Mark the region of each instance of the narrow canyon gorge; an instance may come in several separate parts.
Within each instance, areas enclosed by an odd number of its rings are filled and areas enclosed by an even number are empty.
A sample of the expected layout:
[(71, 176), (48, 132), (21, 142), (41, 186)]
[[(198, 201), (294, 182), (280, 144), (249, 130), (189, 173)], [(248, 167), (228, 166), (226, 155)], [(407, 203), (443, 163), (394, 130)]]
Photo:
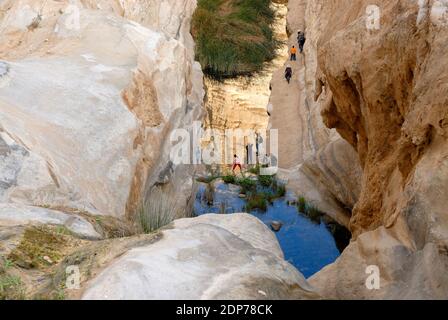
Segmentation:
[[(208, 76), (199, 61), (192, 25), (199, 0), (0, 0), (0, 299), (206, 299), (448, 299), (448, 68), (446, 64), (448, 32), (448, 2), (440, 0), (279, 0), (269, 3), (273, 13), (272, 33), (278, 43), (274, 57), (253, 74), (217, 79)], [(262, 195), (271, 195), (267, 212), (249, 209), (248, 190), (267, 180), (258, 173), (248, 173), (237, 181), (227, 166), (221, 166), (219, 176), (205, 164), (174, 162), (180, 144), (208, 146), (220, 140), (207, 137), (198, 142), (189, 139), (209, 128), (222, 138), (229, 129), (251, 130), (257, 134), (270, 129), (278, 130), (278, 172)], [(304, 32), (306, 40), (303, 52), (298, 52), (296, 62), (288, 54), (292, 46), (298, 47), (298, 31)], [(340, 246), (336, 233), (343, 229), (352, 237)], [(303, 259), (318, 260), (323, 251), (327, 256), (315, 265), (302, 267)], [(378, 287), (368, 285), (372, 269), (378, 274)], [(301, 203), (318, 218), (298, 214)], [(231, 1), (216, 1), (224, 6), (221, 13), (231, 10)], [(291, 82), (285, 80), (285, 68), (292, 68)], [(66, 270), (76, 270), (77, 281), (69, 283), (73, 275)], [(294, 222), (275, 221), (279, 216)], [(332, 247), (318, 247), (324, 240)], [(319, 232), (318, 239), (307, 233)]]

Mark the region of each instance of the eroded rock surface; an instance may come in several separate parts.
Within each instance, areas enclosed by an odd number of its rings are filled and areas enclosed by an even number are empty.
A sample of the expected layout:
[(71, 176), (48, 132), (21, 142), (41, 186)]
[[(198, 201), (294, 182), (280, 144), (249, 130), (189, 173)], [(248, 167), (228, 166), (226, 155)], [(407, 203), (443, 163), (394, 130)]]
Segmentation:
[(273, 233), (259, 220), (247, 214), (235, 214), (233, 215), (207, 215), (192, 219), (183, 219), (175, 222), (172, 229), (164, 230), (161, 239), (153, 244), (131, 250), (109, 266), (87, 285), (82, 299), (248, 299), (303, 299), (318, 298), (301, 274), (291, 265), (283, 260), (283, 254)]
[[(324, 269), (310, 280), (324, 296), (334, 298), (431, 298), (446, 299), (448, 295), (448, 281), (445, 275), (448, 269), (447, 243), (448, 235), (448, 217), (446, 207), (448, 190), (447, 151), (447, 139), (448, 67), (442, 63), (447, 55), (448, 19), (448, 5), (441, 1), (377, 1), (380, 17), (380, 28), (367, 28), (370, 1), (299, 1), (304, 15), (294, 28), (303, 27), (307, 33), (305, 77), (317, 100), (322, 101), (319, 111), (326, 126), (335, 129), (355, 150), (362, 169), (359, 189), (352, 187), (348, 189), (359, 192), (359, 198), (346, 199), (343, 203), (354, 204), (350, 225), (355, 238), (336, 263)], [(366, 268), (373, 265), (379, 268), (382, 287), (378, 290), (368, 290), (365, 284), (367, 277)], [(318, 58), (310, 65), (307, 60), (313, 55)]]
[[(303, 196), (321, 210), (326, 212), (343, 225), (348, 226), (352, 209), (359, 196), (361, 171), (358, 158), (352, 147), (340, 137), (336, 130), (331, 130), (326, 127), (322, 119), (321, 114), (326, 102), (326, 95), (321, 95), (316, 99), (316, 94), (321, 88), (316, 80), (316, 75), (318, 68), (317, 46), (321, 30), (320, 17), (309, 10), (315, 6), (302, 0), (291, 0), (288, 2), (287, 27), (289, 38), (287, 44), (290, 49), (293, 45), (298, 47), (297, 34), (299, 30), (306, 32), (307, 39), (304, 54), (298, 54), (297, 61), (287, 61), (274, 73), (271, 84), (272, 90), (270, 101), (273, 109), (271, 113), (270, 126), (278, 130), (279, 152), (279, 163), (282, 177), (289, 181), (288, 186), (299, 195)], [(288, 65), (293, 69), (293, 77), (289, 85), (284, 78), (284, 70)]]
[(12, 227), (24, 226), (40, 224), (47, 224), (65, 226), (67, 229), (80, 237), (90, 239), (101, 239), (102, 237), (86, 219), (75, 215), (70, 215), (59, 211), (21, 205), (10, 205), (0, 204), (0, 226), (9, 228)]
[[(272, 75), (283, 62), (287, 55), (286, 38), (285, 32), (287, 8), (284, 1), (275, 1), (271, 4), (275, 14), (275, 20), (273, 26), (274, 36), (280, 43), (276, 53), (276, 57), (272, 61), (265, 63), (261, 71), (251, 76), (241, 76), (234, 78), (218, 81), (207, 78), (205, 80), (205, 85), (207, 89), (207, 98), (204, 105), (206, 112), (204, 123), (205, 128), (215, 130), (215, 135), (220, 136), (222, 141), (224, 141), (225, 130), (240, 130), (247, 139), (244, 143), (238, 139), (236, 141), (237, 152), (242, 160), (245, 160), (246, 155), (245, 144), (251, 144), (255, 146), (255, 132), (264, 136), (268, 128), (269, 120), (269, 111), (270, 83)], [(222, 155), (223, 160), (227, 163), (232, 163), (234, 152), (230, 151)], [(216, 143), (205, 137), (204, 144), (207, 145), (210, 143), (217, 149)], [(221, 149), (226, 151), (224, 144)]]
[(164, 184), (178, 194), (180, 203), (187, 203), (191, 195), (191, 178), (169, 162), (169, 137), (172, 129), (179, 127), (189, 129), (194, 120), (200, 119), (203, 94), (201, 68), (194, 60), (194, 44), (189, 32), (189, 22), (196, 5), (196, 1), (62, 1), (9, 0), (1, 2), (0, 28), (2, 41), (0, 47), (0, 201), (5, 203), (74, 208), (92, 213), (122, 217), (133, 212), (140, 199), (155, 183)]

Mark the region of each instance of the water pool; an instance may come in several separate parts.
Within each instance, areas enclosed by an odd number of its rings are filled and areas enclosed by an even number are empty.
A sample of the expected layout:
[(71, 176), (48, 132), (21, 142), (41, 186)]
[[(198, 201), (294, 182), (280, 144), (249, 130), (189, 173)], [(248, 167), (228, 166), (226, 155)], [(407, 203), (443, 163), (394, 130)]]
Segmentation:
[[(349, 243), (350, 239), (350, 233), (327, 217), (322, 217), (318, 219), (313, 219), (298, 211), (297, 206), (288, 204), (293, 197), (290, 193), (284, 197), (276, 200), (269, 206), (266, 212), (256, 210), (249, 212), (270, 227), (272, 221), (278, 221), (284, 224), (276, 234), (277, 238), (287, 260), (293, 265), (307, 278), (319, 271), (325, 266), (334, 262)], [(212, 213), (223, 213), (228, 214), (245, 211), (246, 200), (239, 198), (239, 187), (222, 183), (216, 186), (214, 194), (213, 204), (209, 205), (205, 199), (206, 185), (202, 183), (199, 188), (194, 206), (195, 215), (200, 215)]]

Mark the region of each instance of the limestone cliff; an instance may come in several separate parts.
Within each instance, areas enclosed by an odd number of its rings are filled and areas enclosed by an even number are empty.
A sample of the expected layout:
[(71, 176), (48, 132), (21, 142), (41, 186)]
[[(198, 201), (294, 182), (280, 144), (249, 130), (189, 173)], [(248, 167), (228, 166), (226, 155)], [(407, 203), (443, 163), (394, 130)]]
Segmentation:
[[(273, 107), (272, 115), (270, 119), (270, 126), (279, 131), (279, 163), (282, 176), (289, 181), (289, 188), (306, 198), (321, 210), (326, 212), (340, 223), (348, 226), (352, 209), (359, 197), (361, 169), (356, 153), (350, 145), (342, 139), (336, 131), (328, 129), (323, 122), (321, 114), (327, 99), (325, 94), (320, 95), (316, 100), (316, 94), (321, 88), (315, 80), (318, 67), (317, 50), (318, 42), (321, 31), (320, 16), (309, 12), (313, 6), (302, 0), (289, 0), (286, 30), (289, 36), (288, 47), (298, 46), (297, 31), (306, 31), (307, 40), (304, 53), (298, 55), (297, 61), (289, 61), (289, 57), (274, 74), (271, 82), (272, 92), (269, 100)], [(293, 77), (289, 85), (284, 78), (284, 71), (287, 65), (293, 69)]]
[[(251, 76), (241, 76), (234, 78), (222, 79), (220, 82), (209, 78), (205, 78), (205, 85), (207, 93), (204, 105), (206, 112), (204, 127), (216, 130), (216, 134), (220, 134), (224, 137), (225, 130), (232, 129), (251, 130), (255, 132), (263, 133), (267, 131), (269, 120), (268, 110), (269, 98), (271, 93), (269, 89), (272, 75), (282, 64), (287, 55), (287, 51), (285, 35), (287, 7), (282, 1), (275, 1), (271, 5), (275, 14), (275, 18), (273, 26), (274, 36), (280, 43), (273, 61), (265, 63), (263, 69)], [(238, 146), (240, 150), (244, 150), (244, 146)], [(238, 155), (243, 158), (243, 154)], [(232, 159), (233, 153), (230, 156)], [(203, 141), (207, 143), (210, 141)]]
[(0, 149), (0, 202), (63, 208), (73, 208), (95, 214), (110, 215), (121, 218), (133, 212), (141, 197), (148, 193), (154, 184), (163, 185), (167, 192), (176, 192), (180, 203), (187, 203), (191, 193), (192, 179), (184, 168), (179, 169), (169, 162), (169, 136), (172, 129), (179, 128), (189, 129), (192, 123), (202, 117), (203, 84), (201, 68), (194, 60), (194, 45), (190, 32), (190, 19), (196, 6), (195, 0), (135, 0), (67, 1), (8, 0), (0, 2)]
[[(308, 39), (303, 60), (297, 69), (300, 92), (291, 93), (300, 99), (299, 108), (305, 108), (306, 112), (298, 112), (310, 121), (321, 112), (323, 124), (335, 130), (356, 152), (362, 171), (359, 188), (355, 185), (336, 190), (336, 197), (353, 208), (350, 224), (355, 239), (335, 264), (326, 268), (311, 279), (311, 283), (317, 287), (324, 296), (334, 298), (444, 298), (448, 297), (447, 258), (448, 216), (446, 206), (448, 190), (447, 139), (448, 67), (443, 63), (447, 54), (448, 22), (448, 6), (445, 1), (374, 1), (324, 0), (318, 1), (290, 1), (290, 31), (305, 30)], [(315, 140), (314, 149), (318, 149), (334, 139), (341, 140), (334, 132), (323, 129), (321, 124), (304, 127), (304, 121), (298, 121), (301, 145)], [(366, 268), (370, 265), (379, 266), (382, 287), (378, 290), (368, 290), (366, 286)], [(300, 147), (290, 165), (300, 163), (305, 150), (314, 150)], [(337, 196), (340, 190), (354, 190), (349, 202)], [(343, 173), (355, 166), (357, 161), (353, 159), (337, 170)], [(311, 168), (321, 165), (312, 163), (312, 159), (323, 159), (318, 153), (311, 153)], [(368, 25), (375, 16), (377, 8), (379, 22), (372, 28)], [(354, 152), (341, 146), (338, 151), (348, 155)], [(368, 6), (373, 4), (377, 6), (373, 11)]]
[[(285, 260), (274, 233), (258, 220), (246, 214), (202, 216), (194, 219), (181, 220), (148, 235), (138, 234), (122, 219), (134, 212), (141, 198), (151, 196), (153, 187), (162, 188), (168, 199), (187, 209), (194, 188), (192, 169), (187, 166), (177, 166), (168, 160), (172, 145), (170, 134), (175, 128), (192, 129), (194, 120), (201, 120), (204, 94), (201, 68), (194, 60), (194, 45), (190, 32), (190, 19), (196, 6), (196, 0), (19, 0), (0, 0), (0, 163), (0, 276), (17, 278), (16, 284), (0, 291), (0, 299), (122, 298), (127, 299), (212, 299), (310, 299), (319, 297), (295, 268)], [(270, 73), (276, 66), (272, 65), (251, 87), (246, 104), (235, 101), (236, 108), (250, 108), (246, 121), (251, 118), (251, 110), (260, 115), (251, 123), (264, 129), (267, 125), (266, 105), (268, 101)], [(82, 291), (72, 290), (65, 284), (68, 266), (79, 266)], [(124, 267), (129, 272), (118, 277), (116, 271)], [(7, 270), (2, 267), (8, 262), (11, 266)]]

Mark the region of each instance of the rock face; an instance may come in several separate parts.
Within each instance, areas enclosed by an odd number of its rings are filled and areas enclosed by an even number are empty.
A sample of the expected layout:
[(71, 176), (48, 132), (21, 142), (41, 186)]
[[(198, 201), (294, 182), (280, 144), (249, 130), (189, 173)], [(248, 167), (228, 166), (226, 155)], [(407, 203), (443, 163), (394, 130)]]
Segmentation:
[[(448, 269), (448, 217), (446, 206), (448, 190), (447, 139), (448, 67), (442, 63), (447, 54), (448, 22), (448, 5), (442, 1), (375, 1), (376, 7), (372, 7), (369, 1), (335, 1), (291, 1), (289, 6), (295, 6), (296, 18), (290, 18), (291, 29), (302, 28), (308, 33), (304, 62), (306, 67), (299, 72), (299, 83), (304, 84), (303, 90), (309, 90), (301, 104), (303, 108), (312, 107), (311, 97), (315, 97), (325, 125), (336, 130), (356, 152), (362, 171), (359, 187), (345, 183), (345, 190), (352, 190), (353, 195), (337, 199), (353, 208), (350, 225), (356, 239), (336, 262), (313, 277), (311, 281), (326, 298), (448, 298), (448, 279), (445, 275)], [(380, 290), (368, 290), (366, 286), (366, 268), (373, 265), (379, 268), (381, 284)], [(356, 166), (356, 161), (349, 161), (340, 170), (346, 172)], [(310, 137), (315, 136), (309, 128), (303, 131)], [(377, 16), (379, 28), (375, 28), (375, 20)], [(330, 138), (335, 133), (326, 131)], [(309, 170), (310, 166), (306, 164), (303, 168)]]
[(70, 231), (80, 237), (95, 240), (103, 238), (88, 221), (78, 216), (68, 214), (53, 210), (49, 210), (44, 208), (38, 208), (29, 206), (17, 205), (0, 204), (0, 226), (5, 227), (14, 227), (31, 225), (36, 224), (47, 224), (64, 226)]
[[(171, 146), (170, 135), (175, 128), (193, 130), (193, 122), (202, 118), (203, 78), (200, 66), (194, 60), (194, 45), (190, 32), (190, 18), (196, 6), (196, 0), (47, 0), (2, 0), (0, 6), (0, 177), (0, 259), (23, 259), (27, 264), (15, 264), (9, 271), (21, 275), (30, 297), (53, 297), (53, 284), (59, 291), (63, 284), (53, 281), (53, 268), (66, 272), (66, 263), (77, 262), (83, 273), (82, 282), (94, 276), (84, 289), (83, 299), (307, 299), (319, 297), (295, 268), (285, 261), (276, 238), (266, 226), (255, 218), (245, 214), (204, 216), (196, 219), (175, 221), (171, 228), (149, 235), (127, 236), (113, 223), (131, 215), (142, 197), (150, 197), (154, 188), (160, 188), (182, 207), (188, 207), (192, 192), (193, 176), (190, 168), (169, 162)], [(269, 75), (264, 75), (260, 87), (264, 90), (262, 95), (255, 89), (248, 97), (261, 116), (255, 120), (265, 127)], [(46, 249), (38, 252), (27, 252), (29, 246)], [(108, 215), (118, 219), (95, 217), (90, 215)], [(49, 238), (60, 240), (48, 247)], [(66, 291), (69, 298), (76, 294)], [(112, 238), (98, 241), (102, 236)]]
[[(273, 107), (270, 125), (273, 129), (278, 129), (279, 135), (279, 164), (282, 174), (289, 182), (289, 188), (310, 201), (322, 211), (326, 212), (343, 225), (348, 226), (351, 214), (351, 210), (359, 197), (361, 170), (356, 152), (335, 130), (331, 130), (326, 127), (322, 119), (321, 114), (326, 102), (326, 97), (322, 94), (317, 100), (315, 97), (320, 88), (315, 80), (318, 68), (317, 53), (316, 49), (320, 33), (319, 16), (306, 13), (311, 5), (302, 0), (290, 0), (288, 3), (287, 30), (289, 34), (288, 47), (298, 46), (297, 37), (297, 31), (306, 29), (307, 39), (304, 54), (298, 54), (298, 61), (287, 61), (274, 73), (271, 84), (272, 90), (270, 101)], [(293, 69), (293, 77), (289, 85), (284, 78), (284, 70), (288, 65)]]
[[(256, 132), (265, 135), (269, 122), (268, 108), (270, 92), (269, 87), (272, 75), (283, 62), (287, 54), (287, 47), (284, 45), (280, 45), (277, 51), (277, 56), (273, 61), (266, 63), (263, 69), (259, 72), (249, 77), (242, 76), (230, 79), (225, 79), (219, 82), (208, 78), (205, 79), (205, 85), (207, 89), (207, 97), (204, 105), (206, 110), (206, 115), (204, 121), (205, 128), (216, 130), (215, 135), (221, 136), (224, 141), (225, 130), (231, 129), (250, 130), (252, 134)], [(274, 35), (280, 42), (286, 42), (284, 29), (285, 30), (287, 7), (282, 1), (275, 1), (272, 6), (276, 15), (275, 22), (273, 26)], [(238, 149), (237, 152), (242, 160), (244, 160), (245, 154), (245, 145), (236, 140)], [(246, 142), (255, 145), (255, 138), (248, 134), (246, 138)], [(232, 162), (233, 152), (229, 152), (232, 154), (223, 155), (223, 160)], [(204, 144), (214, 143), (205, 138)]]
[(92, 213), (122, 217), (132, 213), (140, 198), (149, 192), (154, 184), (162, 185), (170, 192), (177, 192), (179, 203), (187, 203), (191, 195), (191, 178), (182, 170), (169, 162), (171, 130), (177, 128), (189, 129), (194, 121), (200, 119), (203, 94), (201, 67), (194, 61), (194, 44), (189, 32), (189, 22), (196, 5), (194, 0), (126, 1), (65, 1), (7, 0), (0, 3), (0, 28), (1, 32), (0, 59), (0, 202), (41, 206), (74, 208)]
[(303, 299), (318, 298), (301, 274), (291, 265), (283, 260), (283, 254), (273, 233), (257, 219), (247, 214), (236, 214), (234, 215), (206, 215), (198, 218), (177, 220), (172, 229), (165, 230), (160, 240), (152, 245), (133, 249), (113, 263), (87, 285), (82, 298), (87, 299), (223, 299)]

